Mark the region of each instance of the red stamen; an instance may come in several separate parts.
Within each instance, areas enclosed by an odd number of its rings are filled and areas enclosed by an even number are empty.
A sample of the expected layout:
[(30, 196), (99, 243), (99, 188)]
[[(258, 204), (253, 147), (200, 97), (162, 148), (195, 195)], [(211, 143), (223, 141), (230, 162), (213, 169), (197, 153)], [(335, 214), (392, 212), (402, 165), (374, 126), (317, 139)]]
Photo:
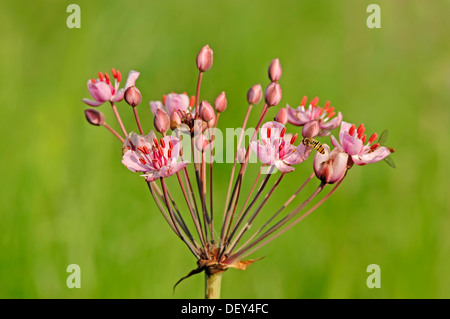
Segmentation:
[(368, 135), (364, 134), (361, 139), (363, 143), (364, 145), (365, 143), (367, 136)]
[(373, 133), (369, 140), (369, 144), (372, 144), (378, 137), (377, 133), (375, 133), (377, 132)]
[(358, 136), (358, 138), (362, 138), (361, 137), (363, 134), (365, 130), (364, 126), (365, 125), (361, 123), (359, 127), (358, 128), (357, 132)]
[(117, 76), (116, 70), (113, 68), (111, 69), (113, 77), (116, 78)]
[(145, 153), (144, 149), (142, 148), (144, 147), (139, 147), (141, 146), (137, 147), (137, 148), (140, 152)]
[(103, 81), (104, 79), (102, 72), (98, 72), (98, 76), (100, 81)]
[(172, 150), (173, 149), (173, 145), (172, 141), (169, 141), (169, 149)]
[(106, 81), (107, 82), (105, 83), (110, 84), (110, 78), (108, 74), (106, 73), (104, 74)]
[(160, 139), (160, 143), (163, 149), (164, 147), (165, 149), (165, 140), (164, 142), (163, 138)]
[(327, 109), (327, 113), (332, 113), (334, 111), (334, 107), (330, 107)]
[(378, 143), (374, 144), (369, 148), (372, 150), (378, 149), (377, 148), (381, 145)]
[(315, 97), (311, 102), (310, 104), (313, 106), (317, 106), (318, 102), (319, 102), (319, 98), (317, 97)]
[(187, 92), (183, 92), (183, 94), (187, 96), (188, 95)]
[(286, 127), (284, 127), (281, 132), (280, 135), (281, 138), (285, 137), (284, 136), (286, 131)]
[(149, 153), (150, 153), (148, 148), (146, 148), (148, 147), (144, 145), (143, 147), (144, 153), (144, 154), (149, 155)]
[(352, 125), (348, 132), (350, 136), (353, 136), (354, 132), (355, 132), (356, 128), (354, 124), (352, 124)]
[(121, 77), (122, 79), (121, 73), (118, 69), (116, 72), (116, 78), (118, 82), (121, 82)]
[(159, 146), (158, 141), (155, 137), (153, 140), (153, 141), (156, 147), (158, 147)]
[(324, 110), (328, 109), (329, 105), (330, 107), (330, 101), (327, 101), (325, 104), (324, 108), (326, 109)]
[(166, 100), (167, 96), (165, 95), (164, 94), (162, 99), (163, 105), (165, 105)]
[(304, 96), (301, 101), (300, 106), (305, 106), (305, 105), (307, 101), (307, 96)]
[(336, 115), (336, 112), (332, 112), (330, 113), (329, 113), (327, 117), (330, 118), (331, 118)]
[(267, 130), (267, 138), (270, 138), (271, 136), (271, 130), (270, 126)]
[(96, 82), (94, 78), (91, 78), (91, 81), (94, 85)]
[(320, 108), (319, 112), (317, 116), (318, 117), (320, 117), (322, 114), (324, 110), (324, 108)]
[(190, 104), (189, 102), (190, 107), (193, 107), (195, 102), (195, 96), (191, 96), (190, 99)]
[(163, 157), (164, 153), (163, 150), (161, 146), (158, 146), (158, 151), (161, 157), (162, 155)]
[(298, 133), (294, 133), (296, 134), (291, 138), (290, 143), (290, 144), (294, 144), (294, 143), (296, 140), (298, 136)]
[(168, 151), (168, 158), (171, 158), (172, 154), (172, 150), (170, 148)]
[(139, 158), (139, 160), (142, 164), (146, 165), (144, 164), (147, 164), (146, 160), (142, 158)]

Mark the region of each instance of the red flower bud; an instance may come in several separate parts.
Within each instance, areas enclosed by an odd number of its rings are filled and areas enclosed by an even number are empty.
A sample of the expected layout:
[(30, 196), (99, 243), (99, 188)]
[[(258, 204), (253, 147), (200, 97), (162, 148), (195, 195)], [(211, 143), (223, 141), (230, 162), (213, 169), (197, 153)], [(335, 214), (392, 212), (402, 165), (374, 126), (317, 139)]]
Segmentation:
[(277, 82), (273, 82), (266, 88), (265, 95), (265, 102), (266, 102), (268, 106), (274, 106), (278, 104), (281, 100), (282, 96), (282, 92), (281, 87)]
[(182, 122), (180, 117), (178, 113), (178, 112), (173, 112), (171, 117), (170, 120), (170, 126), (172, 130), (174, 130), (180, 126)]
[(319, 121), (313, 120), (305, 124), (302, 129), (302, 136), (306, 138), (314, 138), (319, 133), (320, 127), (320, 126), (318, 122)]
[(86, 109), (85, 111), (85, 115), (88, 122), (93, 125), (98, 126), (100, 126), (104, 124), (105, 120), (103, 113), (93, 109)]
[(142, 100), (142, 96), (139, 90), (135, 86), (131, 86), (125, 91), (124, 96), (125, 101), (131, 106), (134, 107), (140, 104)]
[(170, 121), (169, 117), (165, 111), (161, 109), (158, 109), (156, 112), (154, 119), (154, 125), (156, 130), (161, 133), (166, 133), (168, 130), (170, 125)]
[(260, 84), (256, 84), (250, 88), (247, 94), (247, 99), (249, 104), (255, 105), (259, 103), (261, 101), (262, 97), (262, 88)]
[(286, 108), (280, 108), (280, 109), (275, 118), (275, 122), (276, 121), (284, 125), (287, 123), (288, 119), (287, 112)]
[(202, 47), (202, 48), (199, 53), (198, 52), (196, 63), (197, 61), (197, 68), (202, 72), (208, 71), (211, 67), (213, 62), (213, 52), (207, 44), (206, 46)]
[(270, 63), (268, 70), (269, 79), (273, 82), (277, 82), (281, 77), (282, 73), (282, 70), (279, 59), (277, 58)]
[(227, 100), (225, 94), (225, 92), (222, 92), (216, 99), (214, 104), (215, 106), (215, 110), (218, 112), (224, 112), (227, 106)]
[(214, 109), (212, 107), (207, 101), (202, 101), (199, 107), (199, 113), (200, 117), (203, 121), (208, 122), (215, 117)]

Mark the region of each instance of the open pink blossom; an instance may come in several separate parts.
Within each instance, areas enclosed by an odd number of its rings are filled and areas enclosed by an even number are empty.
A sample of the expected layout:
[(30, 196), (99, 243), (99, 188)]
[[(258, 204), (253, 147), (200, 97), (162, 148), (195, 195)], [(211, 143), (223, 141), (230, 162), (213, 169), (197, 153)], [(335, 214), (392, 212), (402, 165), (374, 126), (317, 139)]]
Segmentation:
[(131, 132), (124, 142), (124, 148), (125, 152), (122, 159), (122, 163), (130, 170), (134, 172), (143, 172), (146, 181), (150, 182), (160, 178), (165, 178), (170, 176), (187, 166), (188, 161), (178, 161), (181, 147), (181, 143), (177, 138), (170, 136), (166, 136), (158, 141), (153, 131), (146, 135), (139, 135)]
[(114, 78), (114, 86), (112, 85), (111, 80), (108, 74), (100, 72), (98, 74), (98, 79), (93, 78), (88, 81), (87, 86), (92, 99), (83, 98), (82, 101), (91, 106), (99, 106), (107, 101), (114, 102), (119, 102), (124, 98), (124, 94), (125, 90), (134, 85), (140, 73), (135, 71), (130, 71), (127, 79), (125, 88), (119, 89), (120, 84), (121, 80), (121, 74), (119, 70), (112, 69), (112, 73)]
[(335, 118), (336, 112), (334, 111), (334, 107), (330, 107), (330, 102), (326, 102), (325, 106), (323, 108), (318, 106), (319, 99), (317, 97), (312, 100), (309, 105), (308, 109), (305, 109), (307, 98), (305, 95), (302, 100), (300, 106), (295, 109), (287, 105), (288, 122), (294, 125), (298, 126), (302, 126), (312, 121), (318, 121), (320, 130), (319, 128), (318, 136), (328, 136), (333, 129), (337, 128), (341, 124), (343, 116), (340, 111)]
[(353, 124), (342, 121), (339, 137), (339, 141), (333, 136), (331, 136), (331, 141), (333, 145), (349, 155), (354, 163), (358, 165), (363, 165), (380, 161), (390, 155), (390, 150), (386, 147), (382, 146), (378, 143), (372, 144), (377, 138), (379, 136), (375, 133), (370, 137), (368, 142), (365, 144), (367, 136), (364, 134), (365, 128), (362, 123), (358, 128)]
[(284, 125), (275, 121), (265, 123), (260, 130), (261, 138), (257, 141), (253, 141), (250, 145), (253, 151), (254, 151), (261, 162), (266, 165), (275, 165), (277, 169), (284, 173), (293, 171), (295, 169), (290, 165), (295, 165), (304, 161), (309, 155), (312, 149), (310, 146), (306, 146), (301, 143), (297, 147), (293, 145), (299, 134), (294, 135), (292, 138), (285, 134), (286, 133), (286, 129)]
[(347, 169), (348, 155), (339, 148), (334, 148), (330, 153), (330, 147), (326, 144), (322, 144), (324, 150), (324, 154), (317, 152), (314, 159), (313, 165), (316, 176), (324, 183), (332, 184), (340, 180), (344, 176)]

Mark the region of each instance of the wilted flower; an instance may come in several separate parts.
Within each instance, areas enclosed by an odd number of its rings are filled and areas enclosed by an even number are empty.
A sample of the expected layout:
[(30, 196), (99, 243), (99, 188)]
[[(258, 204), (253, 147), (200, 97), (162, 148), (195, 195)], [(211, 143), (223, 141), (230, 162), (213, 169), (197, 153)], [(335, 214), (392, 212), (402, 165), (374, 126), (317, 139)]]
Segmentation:
[(324, 183), (332, 184), (340, 180), (344, 175), (347, 169), (348, 154), (342, 151), (338, 148), (334, 148), (330, 153), (330, 147), (326, 144), (322, 144), (324, 150), (324, 154), (317, 152), (314, 159), (313, 165), (316, 176)]

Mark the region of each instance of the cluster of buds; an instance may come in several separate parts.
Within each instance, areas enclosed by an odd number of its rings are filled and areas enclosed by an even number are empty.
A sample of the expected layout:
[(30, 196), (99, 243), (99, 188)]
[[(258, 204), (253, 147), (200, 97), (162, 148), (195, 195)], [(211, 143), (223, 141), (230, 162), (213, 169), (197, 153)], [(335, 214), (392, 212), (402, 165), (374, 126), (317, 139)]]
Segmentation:
[[(342, 182), (353, 164), (361, 166), (386, 159), (394, 150), (383, 145), (375, 132), (368, 139), (363, 124), (357, 126), (343, 121), (343, 115), (327, 102), (322, 108), (317, 97), (307, 103), (307, 96), (303, 97), (298, 108), (293, 108), (288, 105), (279, 109), (273, 121), (265, 121), (268, 110), (281, 102), (282, 93), (279, 81), (282, 74), (279, 58), (273, 59), (268, 68), (269, 83), (264, 94), (264, 106), (259, 114), (257, 124), (246, 147), (243, 137), (251, 111), (262, 99), (262, 84), (255, 84), (248, 90), (247, 97), (248, 106), (237, 145), (222, 217), (219, 229), (214, 219), (218, 209), (214, 207), (213, 184), (213, 161), (209, 161), (209, 170), (206, 162), (207, 154), (212, 158), (216, 131), (221, 113), (227, 111), (228, 103), (225, 91), (219, 94), (212, 105), (206, 100), (200, 100), (200, 87), (204, 73), (211, 69), (213, 62), (213, 52), (207, 44), (199, 52), (196, 59), (198, 78), (195, 95), (172, 93), (163, 96), (162, 101), (149, 101), (155, 131), (145, 134), (138, 116), (137, 106), (141, 104), (142, 96), (136, 84), (140, 72), (130, 71), (124, 88), (120, 89), (121, 73), (113, 69), (114, 87), (108, 74), (99, 72), (98, 79), (89, 79), (88, 90), (93, 99), (82, 99), (87, 105), (97, 107), (109, 100), (121, 130), (122, 135), (106, 123), (104, 114), (94, 108), (85, 110), (86, 119), (92, 125), (105, 127), (120, 140), (123, 152), (122, 162), (129, 170), (141, 173), (160, 211), (173, 231), (188, 247), (197, 260), (197, 268), (189, 274), (205, 271), (208, 278), (230, 268), (245, 269), (255, 260), (242, 260), (281, 234), (315, 210), (329, 197)], [(315, 152), (311, 174), (278, 210), (240, 246), (242, 238), (276, 190), (286, 174), (294, 172), (295, 166), (305, 162)], [(251, 152), (255, 153), (260, 162), (261, 168), (243, 206), (238, 205)], [(127, 132), (115, 104), (123, 100), (132, 107), (139, 133)], [(316, 175), (320, 184), (312, 194), (283, 217), (282, 213), (297, 197), (306, 184), (313, 180)], [(172, 194), (164, 180), (176, 174), (188, 212), (183, 214), (176, 203), (177, 197)], [(190, 140), (188, 146), (201, 152), (201, 160), (192, 162), (183, 154), (182, 137)], [(335, 184), (325, 197), (297, 219), (292, 221), (329, 184)], [(331, 144), (334, 148), (315, 139), (328, 136), (340, 126), (338, 139), (331, 135)], [(282, 172), (266, 194), (262, 197), (269, 184), (269, 179), (278, 171)], [(196, 188), (192, 186), (191, 175), (187, 169), (190, 165), (195, 173)], [(288, 125), (292, 125), (294, 132), (288, 132)], [(263, 198), (259, 206), (255, 205), (259, 198)], [(192, 223), (185, 222), (185, 218), (192, 218)], [(199, 191), (195, 196), (194, 188)], [(284, 227), (290, 221), (290, 226)]]

